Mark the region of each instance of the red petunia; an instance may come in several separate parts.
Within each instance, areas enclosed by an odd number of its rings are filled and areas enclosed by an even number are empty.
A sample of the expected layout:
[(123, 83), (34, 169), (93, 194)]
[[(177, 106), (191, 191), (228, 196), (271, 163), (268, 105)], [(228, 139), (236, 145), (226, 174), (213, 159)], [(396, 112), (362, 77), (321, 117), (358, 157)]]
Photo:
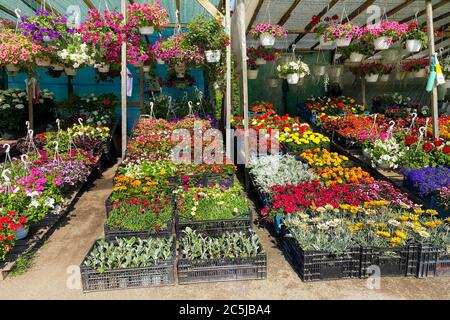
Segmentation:
[(426, 143), (425, 145), (424, 143), (423, 149), (424, 151), (429, 152), (433, 151), (435, 147), (433, 143)]
[(407, 137), (405, 140), (406, 145), (408, 145), (408, 146), (413, 144), (417, 142), (418, 141), (417, 137), (413, 136), (409, 136), (411, 137)]
[(446, 147), (445, 145), (443, 149), (442, 152), (446, 154), (450, 154), (450, 146), (446, 145)]

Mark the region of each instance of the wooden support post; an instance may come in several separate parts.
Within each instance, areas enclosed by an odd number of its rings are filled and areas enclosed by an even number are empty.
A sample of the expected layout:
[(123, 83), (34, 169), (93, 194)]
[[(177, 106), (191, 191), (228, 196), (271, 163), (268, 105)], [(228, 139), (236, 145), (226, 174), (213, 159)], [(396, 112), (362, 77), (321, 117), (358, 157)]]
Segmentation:
[(140, 67), (140, 100), (139, 102), (141, 110), (143, 109), (144, 105), (144, 82), (145, 76), (143, 67)]
[(366, 91), (366, 82), (364, 78), (361, 78), (361, 89), (362, 101), (362, 105), (367, 108), (367, 104)]
[[(226, 90), (225, 101), (226, 107), (225, 120), (226, 124), (225, 128), (226, 140), (226, 153), (227, 159), (232, 160), (232, 150), (234, 146), (233, 140), (233, 136), (231, 133), (231, 101), (232, 97), (231, 66), (231, 44), (226, 49)], [(229, 0), (225, 0), (225, 31), (231, 40), (231, 19), (230, 2)]]
[[(431, 0), (426, 0), (426, 6), (427, 24), (429, 43), (429, 51), (430, 61), (434, 57), (435, 53), (435, 40), (434, 35), (433, 12), (433, 5)], [(434, 139), (439, 139), (439, 124), (438, 119), (439, 121), (438, 106), (438, 97), (437, 88), (435, 85), (431, 93), (431, 107), (432, 115), (433, 135)]]
[[(124, 159), (126, 151), (127, 145), (127, 76), (128, 78), (127, 69), (127, 53), (126, 42), (123, 42), (122, 46), (121, 55), (122, 53), (121, 62), (121, 68), (122, 66), (121, 75), (121, 118), (122, 116), (121, 123), (122, 131), (121, 136), (122, 144), (121, 142), (122, 159)], [(126, 24), (126, 0), (121, 0), (121, 11), (123, 15), (124, 19), (124, 24)]]

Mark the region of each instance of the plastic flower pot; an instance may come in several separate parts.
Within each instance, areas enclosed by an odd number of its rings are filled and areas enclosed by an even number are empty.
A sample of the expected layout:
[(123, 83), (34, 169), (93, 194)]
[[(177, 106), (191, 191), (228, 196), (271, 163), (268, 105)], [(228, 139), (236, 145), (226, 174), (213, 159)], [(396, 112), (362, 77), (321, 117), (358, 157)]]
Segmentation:
[(20, 240), (26, 238), (28, 235), (29, 231), (29, 227), (27, 226), (23, 227), (18, 228), (15, 233), (15, 238), (16, 240)]
[(36, 58), (36, 65), (42, 67), (49, 67), (51, 65), (51, 61), (50, 57), (47, 57), (43, 58)]
[(298, 73), (293, 73), (291, 74), (287, 74), (287, 78), (286, 79), (289, 85), (290, 84), (298, 84), (298, 83), (300, 79), (300, 77)]
[(356, 52), (352, 52), (349, 58), (350, 62), (360, 62), (364, 59), (364, 55)]
[(262, 46), (267, 47), (272, 47), (275, 43), (275, 37), (273, 35), (269, 34), (260, 34), (260, 42)]
[(406, 48), (408, 52), (419, 52), (422, 48), (422, 42), (419, 40), (415, 40), (416, 39), (412, 40), (407, 40), (406, 43)]
[(380, 75), (379, 80), (381, 82), (385, 82), (389, 81), (390, 76), (389, 74), (385, 74), (381, 76)]
[(60, 71), (64, 70), (64, 66), (59, 64), (52, 64), (51, 67), (54, 71)]
[(65, 69), (64, 69), (67, 76), (75, 76), (77, 73), (77, 69), (70, 67), (65, 67)]
[(379, 75), (380, 74), (368, 74), (370, 75), (366, 75), (365, 78), (366, 82), (370, 83), (374, 83), (378, 81)]
[(247, 71), (247, 75), (248, 79), (252, 80), (257, 79), (258, 75), (258, 71), (260, 70), (257, 69), (255, 70), (249, 70)]
[(220, 62), (221, 55), (221, 51), (219, 50), (206, 50), (205, 53), (206, 59), (208, 63), (216, 63)]
[(352, 39), (340, 38), (342, 39), (336, 39), (335, 42), (336, 46), (339, 47), (348, 47), (350, 44)]
[(139, 32), (143, 35), (152, 35), (154, 32), (154, 27), (152, 26), (147, 26), (143, 27), (139, 27)]
[(162, 65), (166, 64), (165, 63), (165, 61), (160, 58), (157, 59), (157, 64)]
[(418, 71), (413, 73), (413, 76), (416, 78), (423, 78), (427, 77), (427, 73), (425, 68), (423, 69), (422, 69)]
[(379, 163), (378, 162), (377, 167), (379, 167), (380, 169), (387, 170), (391, 168), (391, 165), (389, 164), (387, 164), (383, 162)]
[(392, 41), (387, 37), (381, 37), (374, 40), (374, 44), (375, 50), (385, 50), (389, 49)]
[(104, 65), (103, 66), (98, 68), (98, 70), (97, 68), (98, 72), (103, 73), (108, 73), (110, 69), (110, 65), (108, 64)]
[(7, 64), (6, 66), (6, 70), (10, 72), (17, 72), (19, 71), (19, 67), (13, 64)]
[(317, 65), (312, 67), (313, 71), (313, 74), (316, 76), (324, 76), (326, 71), (326, 66), (322, 65)]
[(320, 38), (320, 45), (323, 47), (332, 47), (334, 43), (333, 41), (329, 41), (325, 40), (325, 36), (323, 34)]
[(257, 58), (255, 62), (257, 65), (265, 65), (267, 63), (265, 59), (261, 58)]

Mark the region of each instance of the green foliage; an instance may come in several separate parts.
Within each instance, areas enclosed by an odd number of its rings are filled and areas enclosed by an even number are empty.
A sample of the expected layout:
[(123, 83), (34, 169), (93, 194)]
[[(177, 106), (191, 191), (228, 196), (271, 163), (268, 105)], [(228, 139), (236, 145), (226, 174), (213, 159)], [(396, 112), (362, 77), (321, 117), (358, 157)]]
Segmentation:
[(183, 257), (193, 260), (202, 260), (222, 258), (228, 258), (233, 259), (241, 257), (253, 257), (259, 254), (264, 253), (261, 242), (258, 236), (252, 231), (247, 234), (242, 232), (236, 233), (231, 233), (227, 232), (219, 237), (214, 237), (204, 236), (197, 233), (190, 228), (186, 228), (183, 232), (180, 242), (180, 250)]
[(204, 50), (225, 50), (225, 44), (228, 39), (223, 27), (216, 19), (212, 18), (208, 18), (204, 15), (198, 15), (189, 22), (187, 27), (189, 31), (186, 35), (186, 40), (190, 43), (196, 44), (197, 45)]
[(13, 277), (19, 276), (25, 274), (32, 266), (33, 260), (35, 256), (36, 251), (32, 251), (18, 258), (13, 268), (11, 269), (10, 274)]
[(129, 239), (116, 239), (116, 242), (107, 242), (103, 240), (99, 240), (90, 254), (84, 263), (85, 266), (90, 267), (100, 272), (104, 272), (108, 270), (119, 269), (133, 268), (150, 267), (158, 264), (159, 261), (173, 259), (173, 254), (172, 247), (174, 239), (172, 237), (167, 239), (163, 238), (147, 239), (145, 240), (133, 238)]

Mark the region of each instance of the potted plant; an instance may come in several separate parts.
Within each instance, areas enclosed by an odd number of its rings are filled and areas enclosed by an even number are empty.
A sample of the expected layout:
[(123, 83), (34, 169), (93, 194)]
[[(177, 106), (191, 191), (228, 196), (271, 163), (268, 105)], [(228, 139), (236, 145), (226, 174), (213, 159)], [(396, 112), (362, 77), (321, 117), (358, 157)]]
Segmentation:
[(220, 62), (221, 56), (222, 53), (229, 44), (229, 39), (222, 25), (215, 19), (207, 19), (204, 15), (200, 15), (191, 20), (188, 25), (188, 31), (186, 35), (186, 39), (189, 43), (194, 44), (201, 48), (205, 53), (207, 63), (216, 63)]
[(205, 60), (205, 57), (201, 49), (194, 43), (190, 43), (187, 40), (186, 35), (187, 34), (183, 33), (177, 36), (172, 36), (165, 40), (161, 41), (153, 46), (153, 53), (155, 57), (160, 58), (166, 62), (172, 65), (180, 64), (181, 66), (183, 63), (187, 66), (195, 66), (202, 65)]
[(247, 59), (247, 67), (248, 65), (247, 75), (248, 79), (252, 80), (257, 79), (258, 75), (259, 67), (256, 63), (256, 61), (252, 59)]
[(162, 31), (162, 26), (169, 23), (169, 14), (167, 9), (163, 8), (160, 2), (154, 2), (152, 3), (133, 3), (127, 7), (127, 16), (129, 19), (128, 25), (132, 27), (137, 27), (142, 35), (150, 35), (154, 33), (155, 27), (158, 31)]
[(252, 29), (251, 33), (255, 38), (259, 38), (261, 45), (265, 47), (272, 47), (274, 44), (276, 39), (284, 39), (287, 35), (287, 30), (283, 27), (279, 25), (274, 25), (267, 23), (259, 23)]
[(17, 72), (24, 66), (34, 63), (36, 55), (42, 50), (42, 46), (34, 43), (28, 38), (21, 34), (9, 29), (0, 30), (0, 65), (5, 66), (8, 72)]
[(38, 43), (53, 41), (57, 42), (61, 40), (70, 33), (74, 33), (74, 30), (67, 27), (68, 23), (67, 18), (57, 15), (44, 9), (36, 11), (34, 16), (28, 17), (23, 17), (20, 25), (23, 30), (25, 36), (30, 38), (33, 42)]
[(40, 67), (47, 67), (51, 66), (52, 63), (51, 52), (55, 50), (55, 48), (51, 47), (42, 47), (40, 51), (36, 54), (35, 61), (36, 65)]
[(368, 55), (370, 51), (368, 47), (365, 43), (359, 42), (353, 42), (347, 47), (345, 47), (340, 50), (343, 55), (347, 60), (348, 58), (350, 62), (356, 63), (361, 62), (364, 58), (364, 57)]
[(443, 73), (446, 79), (445, 87), (448, 89), (450, 88), (450, 56), (447, 56), (446, 58), (441, 61), (440, 62), (442, 67)]
[(427, 76), (427, 72), (426, 69), (430, 62), (429, 58), (418, 58), (420, 59), (415, 59), (407, 60), (402, 63), (402, 70), (408, 74), (413, 78), (423, 78)]
[(310, 74), (309, 66), (305, 63), (300, 60), (295, 60), (278, 66), (277, 69), (278, 72), (280, 77), (286, 77), (288, 84), (296, 84), (298, 83), (300, 78), (304, 78), (305, 76)]
[(372, 83), (377, 82), (380, 75), (381, 74), (383, 74), (385, 66), (383, 64), (372, 62), (374, 63), (368, 63), (364, 64), (359, 67), (353, 68), (352, 71), (356, 76), (364, 77), (366, 82)]
[(324, 33), (324, 37), (325, 41), (334, 41), (337, 47), (345, 47), (349, 46), (353, 38), (360, 38), (360, 28), (356, 24), (349, 22), (346, 23), (339, 23), (331, 24), (325, 29)]
[(334, 44), (332, 40), (327, 40), (325, 37), (325, 31), (330, 24), (337, 23), (339, 19), (339, 15), (333, 15), (335, 16), (323, 18), (325, 19), (321, 21), (320, 16), (313, 16), (312, 21), (311, 19), (310, 25), (312, 29), (316, 34), (316, 35), (320, 42), (321, 46), (326, 47), (330, 47)]
[(63, 45), (57, 53), (58, 56), (63, 62), (65, 66), (65, 71), (68, 76), (75, 76), (78, 68), (94, 64), (94, 60), (87, 44), (83, 42), (80, 35), (74, 35)]
[(381, 72), (379, 80), (381, 81), (379, 82), (387, 82), (389, 79), (391, 74), (395, 68), (394, 66), (384, 65), (383, 68), (382, 72)]
[(0, 261), (3, 261), (8, 253), (13, 247), (16, 240), (19, 240), (25, 238), (27, 233), (28, 228), (26, 226), (27, 221), (26, 217), (19, 214), (16, 211), (4, 209), (0, 211), (0, 236), (2, 240), (2, 244), (0, 247)]
[(422, 48), (427, 48), (428, 46), (428, 37), (427, 33), (420, 28), (417, 24), (416, 22), (412, 22), (409, 26), (409, 27), (404, 37), (406, 41), (405, 44), (406, 44), (406, 48), (408, 52), (417, 52), (421, 51)]
[(247, 51), (247, 57), (254, 60), (257, 65), (263, 65), (267, 63), (268, 62), (276, 61), (281, 55), (281, 50), (273, 48), (268, 48), (261, 46), (260, 46), (256, 48), (249, 48)]
[(393, 43), (403, 38), (406, 33), (408, 29), (408, 25), (403, 23), (385, 21), (378, 25), (370, 25), (363, 28), (362, 33), (362, 39), (369, 43), (373, 43), (375, 50), (384, 50), (389, 49), (392, 44)]

